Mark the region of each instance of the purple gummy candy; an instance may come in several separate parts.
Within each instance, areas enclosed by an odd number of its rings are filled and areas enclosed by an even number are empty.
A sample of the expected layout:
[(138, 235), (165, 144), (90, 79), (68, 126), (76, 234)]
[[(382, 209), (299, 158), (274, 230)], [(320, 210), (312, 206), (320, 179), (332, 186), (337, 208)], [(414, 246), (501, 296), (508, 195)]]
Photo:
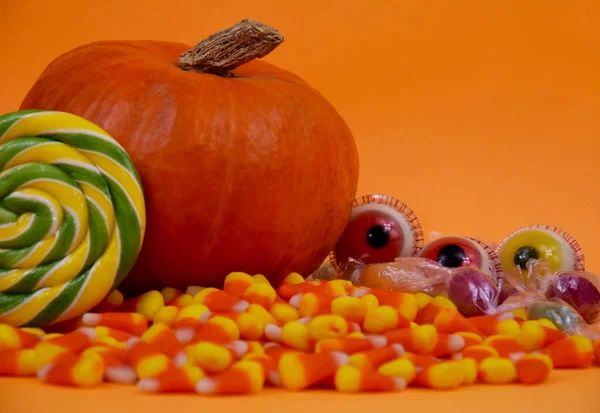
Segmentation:
[(588, 323), (595, 323), (600, 317), (600, 293), (596, 284), (587, 277), (595, 277), (593, 274), (572, 272), (561, 272), (556, 274), (549, 291), (549, 296), (560, 299), (574, 308), (584, 319)]

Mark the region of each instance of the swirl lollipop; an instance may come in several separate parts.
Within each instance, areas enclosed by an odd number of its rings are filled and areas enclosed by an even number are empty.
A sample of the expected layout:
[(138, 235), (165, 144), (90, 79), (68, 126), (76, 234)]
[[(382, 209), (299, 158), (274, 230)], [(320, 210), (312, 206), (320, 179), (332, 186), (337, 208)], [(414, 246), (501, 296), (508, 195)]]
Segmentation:
[(115, 140), (99, 127), (82, 118), (64, 112), (30, 110), (6, 114), (0, 117), (0, 322), (18, 326), (42, 326), (73, 318), (93, 308), (121, 282), (131, 269), (140, 251), (144, 236), (146, 220), (145, 206), (141, 182), (135, 167), (125, 151)]

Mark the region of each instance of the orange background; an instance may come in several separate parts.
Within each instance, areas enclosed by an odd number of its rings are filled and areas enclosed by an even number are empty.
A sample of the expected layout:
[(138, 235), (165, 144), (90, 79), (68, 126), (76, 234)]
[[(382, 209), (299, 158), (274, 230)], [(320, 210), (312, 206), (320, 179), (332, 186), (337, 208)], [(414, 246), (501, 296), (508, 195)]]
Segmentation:
[[(0, 67), (0, 112), (14, 111), (43, 68), (57, 55), (86, 42), (107, 39), (159, 39), (192, 43), (243, 18), (255, 18), (278, 28), (287, 40), (266, 59), (298, 74), (324, 94), (344, 116), (355, 135), (361, 160), (359, 195), (380, 191), (400, 198), (418, 213), (426, 234), (431, 231), (480, 237), (495, 243), (520, 226), (545, 222), (564, 228), (582, 243), (589, 269), (600, 273), (599, 234), (600, 174), (600, 52), (598, 48), (600, 1), (481, 0), (337, 0), (270, 1), (266, 0), (180, 1), (63, 0), (56, 2), (37, 0), (3, 1), (0, 37), (3, 41), (3, 58)], [(150, 409), (155, 399), (115, 398), (103, 390), (88, 393), (59, 391), (0, 380), (0, 392), (36, 391), (47, 400), (68, 394), (87, 408), (138, 402)], [(468, 397), (427, 394), (421, 396), (345, 399), (311, 395), (304, 408), (333, 405), (366, 409), (372, 403), (395, 410), (403, 400), (449, 400), (466, 406)], [(595, 374), (596, 383), (600, 377), (597, 371), (561, 379), (545, 391), (514, 389), (514, 397), (586, 398), (591, 401), (599, 396), (572, 392)], [(496, 390), (466, 391), (488, 407), (507, 396)], [(181, 400), (160, 399), (156, 406), (183, 406)], [(302, 399), (288, 395), (289, 409)], [(39, 407), (42, 399), (29, 398), (26, 402)], [(243, 408), (243, 404), (224, 402), (223, 406)], [(23, 406), (9, 411), (32, 411)], [(0, 413), (12, 404), (1, 403)]]

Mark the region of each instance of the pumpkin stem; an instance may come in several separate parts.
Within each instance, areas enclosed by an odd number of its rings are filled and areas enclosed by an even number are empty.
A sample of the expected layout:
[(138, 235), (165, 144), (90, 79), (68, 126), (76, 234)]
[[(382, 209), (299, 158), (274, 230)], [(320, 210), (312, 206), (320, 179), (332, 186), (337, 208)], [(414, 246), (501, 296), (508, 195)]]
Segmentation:
[(181, 54), (178, 62), (180, 69), (213, 74), (221, 76), (231, 76), (229, 72), (239, 66), (257, 58), (262, 58), (268, 54), (285, 40), (278, 30), (255, 20), (244, 19), (232, 26), (215, 33), (202, 40), (191, 49)]

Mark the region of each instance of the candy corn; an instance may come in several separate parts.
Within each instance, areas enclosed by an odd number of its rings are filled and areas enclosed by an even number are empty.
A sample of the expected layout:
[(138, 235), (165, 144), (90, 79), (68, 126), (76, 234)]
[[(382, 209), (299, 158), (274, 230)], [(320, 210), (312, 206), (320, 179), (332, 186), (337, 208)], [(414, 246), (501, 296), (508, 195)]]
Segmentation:
[(594, 347), (592, 341), (587, 337), (580, 335), (574, 335), (558, 340), (542, 350), (542, 353), (550, 357), (555, 368), (587, 368), (593, 363), (594, 357)]
[(165, 305), (165, 300), (162, 294), (158, 291), (150, 291), (136, 297), (124, 300), (119, 310), (123, 312), (127, 312), (138, 313), (145, 317), (149, 321), (151, 321), (158, 310)]
[(0, 351), (0, 376), (29, 376), (35, 374), (35, 362), (36, 354), (33, 349), (12, 349), (10, 350)]
[(519, 357), (515, 364), (518, 382), (525, 384), (538, 384), (547, 380), (553, 369), (553, 363), (551, 358), (544, 354), (529, 354)]
[(279, 372), (281, 376), (281, 382), (284, 387), (291, 390), (300, 390), (308, 388), (334, 375), (336, 371), (339, 367), (348, 363), (348, 356), (343, 353), (337, 352), (314, 353), (310, 354), (296, 352), (284, 353), (279, 360), (278, 365)]
[(148, 320), (144, 315), (137, 313), (114, 312), (116, 313), (87, 313), (82, 316), (82, 321), (85, 326), (104, 326), (131, 333), (138, 336), (144, 333), (148, 327)]
[(208, 377), (201, 378), (196, 382), (195, 389), (197, 393), (208, 395), (245, 394), (252, 394), (260, 392), (264, 386), (264, 373), (261, 364), (255, 361), (248, 360), (244, 360), (236, 363), (222, 373)]
[(169, 357), (155, 349), (153, 346), (145, 342), (140, 339), (134, 338), (127, 343), (127, 358), (129, 363), (133, 368), (138, 378), (144, 378), (155, 377), (155, 376), (171, 367), (173, 363)]
[(32, 348), (41, 341), (40, 336), (36, 334), (22, 330), (7, 324), (0, 324), (0, 350), (23, 349)]
[(405, 353), (405, 348), (400, 344), (397, 343), (387, 346), (353, 354), (349, 357), (349, 364), (362, 368), (376, 369), (383, 364), (389, 361), (399, 358)]
[(89, 387), (97, 385), (101, 383), (104, 375), (104, 364), (101, 358), (98, 354), (94, 354), (86, 356), (77, 356), (70, 352), (62, 354), (51, 362), (40, 368), (37, 372), (37, 376), (40, 380), (49, 384), (82, 387)]
[(127, 299), (115, 291), (87, 314), (44, 328), (16, 327), (0, 323), (0, 376), (36, 376), (41, 381), (54, 385), (88, 387), (103, 383), (134, 384), (141, 393), (193, 393), (216, 396), (257, 394), (266, 386), (296, 391), (318, 388), (348, 393), (367, 392), (394, 392), (410, 387), (437, 390), (450, 390), (479, 383), (492, 385), (509, 384), (537, 385), (547, 381), (555, 368), (588, 368), (600, 359), (600, 341), (559, 331), (549, 319), (529, 320), (520, 311), (466, 318), (448, 298), (373, 289), (352, 285), (348, 280), (306, 281), (298, 274), (292, 273), (275, 289), (263, 275), (232, 272), (226, 277), (223, 290), (192, 285), (184, 291), (168, 288)]
[(497, 357), (488, 357), (479, 363), (479, 378), (481, 382), (489, 384), (507, 384), (513, 382), (517, 377), (517, 372), (514, 363), (509, 359)]
[(371, 370), (350, 365), (346, 365), (339, 368), (335, 374), (335, 387), (338, 391), (346, 393), (385, 391), (398, 391), (406, 388), (406, 384), (403, 379)]

